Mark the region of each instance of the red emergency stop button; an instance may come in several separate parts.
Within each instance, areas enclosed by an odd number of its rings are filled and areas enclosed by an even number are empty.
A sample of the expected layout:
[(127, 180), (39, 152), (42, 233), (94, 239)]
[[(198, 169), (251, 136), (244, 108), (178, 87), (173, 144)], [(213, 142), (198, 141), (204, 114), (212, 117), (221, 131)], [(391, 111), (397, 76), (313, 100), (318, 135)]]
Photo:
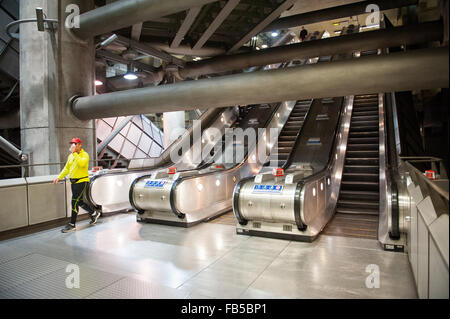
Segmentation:
[(277, 168), (273, 169), (273, 176), (277, 177), (281, 177), (284, 176), (284, 172), (283, 168)]
[(425, 172), (425, 176), (430, 179), (433, 180), (437, 179), (436, 178), (436, 172), (433, 170), (426, 170)]
[(176, 167), (169, 167), (167, 171), (168, 174), (171, 175), (176, 173)]

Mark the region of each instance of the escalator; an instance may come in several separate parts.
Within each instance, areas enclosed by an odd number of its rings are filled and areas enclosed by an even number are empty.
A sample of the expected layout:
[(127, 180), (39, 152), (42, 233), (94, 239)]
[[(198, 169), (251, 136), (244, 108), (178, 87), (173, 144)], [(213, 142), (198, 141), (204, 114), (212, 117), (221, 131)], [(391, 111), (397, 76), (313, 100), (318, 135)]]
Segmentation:
[(350, 120), (347, 108), (352, 102), (351, 98), (336, 97), (312, 100), (309, 108), (287, 159), (281, 159), (282, 167), (277, 166), (263, 168), (258, 175), (246, 178), (236, 185), (233, 196), (233, 211), (238, 222), (237, 229), (237, 234), (251, 235), (305, 241), (311, 241), (318, 235), (333, 213), (320, 214), (319, 209), (328, 206), (318, 202), (317, 197), (324, 199), (336, 198), (334, 184), (340, 183), (340, 178), (335, 170), (344, 161), (336, 155), (343, 153), (339, 144), (346, 141), (346, 135), (345, 130)]
[[(201, 163), (192, 157), (192, 148), (196, 141), (195, 133), (195, 129), (192, 125), (185, 133), (176, 140), (157, 158), (131, 160), (129, 165), (128, 170), (104, 173), (100, 172), (92, 177), (85, 193), (85, 199), (88, 204), (103, 213), (127, 211), (132, 209), (129, 200), (129, 189), (134, 180), (141, 176), (147, 175), (156, 170), (173, 166), (177, 167), (179, 171), (194, 169)], [(208, 129), (216, 129), (223, 134), (226, 128), (231, 126), (237, 118), (237, 111), (235, 107), (230, 107), (221, 109), (211, 109), (202, 114), (202, 115), (197, 123), (202, 130), (201, 133)], [(183, 156), (178, 156), (182, 150), (186, 151)], [(207, 142), (202, 148), (211, 144)]]
[[(137, 178), (130, 188), (130, 202), (137, 212), (137, 221), (165, 224), (184, 227), (189, 227), (224, 213), (230, 211), (232, 192), (235, 184), (250, 174), (255, 169), (262, 166), (258, 161), (252, 161), (256, 153), (257, 147), (263, 147), (265, 134), (260, 132), (261, 128), (278, 127), (279, 123), (284, 124), (294, 108), (295, 102), (282, 102), (284, 103), (254, 105), (248, 106), (242, 110), (242, 117), (231, 126), (248, 134), (253, 132), (258, 141), (252, 141), (244, 136), (233, 136), (231, 140), (226, 138), (222, 139), (222, 152), (218, 152), (206, 163), (194, 170), (171, 174), (161, 170), (150, 175)], [(244, 150), (243, 159), (237, 156), (237, 146), (242, 146)], [(227, 156), (232, 157), (234, 161), (227, 160)], [(161, 187), (153, 187), (153, 185), (161, 185)], [(202, 192), (207, 189), (207, 195)]]
[(377, 239), (380, 194), (379, 193), (379, 150), (380, 146), (379, 131), (379, 98), (377, 94), (365, 95), (355, 96), (354, 101), (347, 147), (340, 193), (334, 217), (324, 230), (324, 234), (364, 238)]
[(267, 162), (266, 165), (270, 164), (270, 166), (280, 167), (284, 167), (287, 162), (302, 128), (307, 115), (312, 103), (312, 100), (303, 100), (297, 102), (294, 107), (286, 123), (281, 131), (278, 139), (278, 143), (277, 152), (272, 152), (269, 158), (270, 162)]

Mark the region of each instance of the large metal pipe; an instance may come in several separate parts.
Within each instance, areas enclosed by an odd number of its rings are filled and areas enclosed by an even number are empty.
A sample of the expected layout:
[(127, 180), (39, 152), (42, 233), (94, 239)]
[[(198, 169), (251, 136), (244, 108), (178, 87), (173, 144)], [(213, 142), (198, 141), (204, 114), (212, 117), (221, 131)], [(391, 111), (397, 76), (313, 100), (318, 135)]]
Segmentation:
[(162, 50), (170, 54), (181, 55), (185, 55), (201, 57), (208, 57), (220, 55), (226, 53), (226, 49), (218, 47), (217, 48), (213, 47), (202, 47), (201, 49), (193, 50), (190, 46), (186, 45), (180, 45), (175, 48), (171, 48), (168, 44), (155, 42), (147, 43), (157, 49)]
[(1, 136), (0, 137), (0, 149), (2, 149), (7, 153), (20, 161), (25, 161), (27, 157), (23, 157), (23, 152)]
[(304, 42), (247, 53), (221, 56), (197, 62), (187, 63), (184, 68), (179, 70), (179, 74), (182, 78), (186, 78), (215, 73), (245, 69), (254, 66), (263, 66), (271, 64), (291, 61), (295, 59), (301, 59), (319, 56), (326, 56), (335, 55), (339, 53), (361, 50), (367, 50), (428, 42), (438, 40), (442, 40), (443, 34), (443, 27), (441, 22), (432, 22), (416, 25), (406, 26), (389, 29), (359, 33), (313, 41)]
[(369, 0), (341, 6), (328, 8), (320, 10), (294, 15), (278, 19), (265, 28), (262, 32), (268, 32), (274, 30), (278, 30), (291, 28), (336, 19), (364, 14), (369, 5), (378, 5), (380, 11), (403, 7), (404, 6), (417, 5), (418, 0)]
[(295, 67), (284, 69), (253, 72), (192, 81), (188, 81), (155, 87), (149, 87), (86, 97), (72, 99), (72, 110), (75, 116), (82, 120), (146, 113), (158, 113), (183, 110), (206, 109), (237, 105), (277, 102), (281, 101), (372, 93), (426, 89), (448, 87), (449, 81), (448, 62), (449, 48), (434, 48), (401, 53), (396, 53), (384, 56), (368, 56), (355, 59)]
[(137, 23), (146, 21), (186, 10), (190, 8), (200, 6), (217, 1), (217, 0), (126, 0), (120, 0), (87, 12), (80, 15), (80, 28), (73, 28), (73, 32), (79, 37), (84, 39), (116, 30), (133, 25)]

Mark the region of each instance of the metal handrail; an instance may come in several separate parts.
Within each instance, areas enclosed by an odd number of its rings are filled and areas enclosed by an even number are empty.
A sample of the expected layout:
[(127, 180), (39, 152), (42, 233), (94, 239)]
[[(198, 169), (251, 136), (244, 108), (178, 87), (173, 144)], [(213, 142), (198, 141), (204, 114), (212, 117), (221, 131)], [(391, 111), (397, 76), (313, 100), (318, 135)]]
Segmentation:
[[(430, 187), (446, 200), (448, 205), (449, 197), (449, 192), (443, 189), (437, 184), (423, 175), (423, 173), (413, 165), (411, 163), (409, 160), (406, 160), (405, 163), (408, 169), (413, 171), (416, 175), (419, 178), (423, 181)], [(440, 159), (436, 158), (429, 158), (431, 159), (427, 162), (432, 162), (441, 161)], [(420, 162), (426, 162), (423, 157), (423, 161), (421, 158)]]
[[(36, 18), (33, 18), (29, 19), (25, 19), (14, 21), (8, 24), (5, 29), (6, 33), (12, 38), (16, 39), (20, 39), (20, 37), (19, 33), (12, 33), (10, 29), (17, 24), (34, 22), (38, 22), (38, 19)], [(58, 23), (58, 20), (54, 19), (44, 19), (43, 21), (48, 23), (48, 25), (50, 25), (49, 23)]]
[[(29, 164), (23, 163), (25, 164), (9, 165), (2, 165), (1, 164), (0, 169), (15, 168), (29, 167), (38, 166), (42, 166), (59, 165), (66, 164), (66, 162), (56, 162), (52, 163), (45, 163), (33, 164)], [(135, 160), (148, 159), (149, 157), (141, 158), (133, 158), (127, 159), (129, 158), (117, 157), (119, 158), (107, 159), (90, 160), (89, 163), (93, 163), (104, 162), (109, 162), (119, 160), (124, 160), (128, 161)], [(151, 158), (159, 158), (157, 157), (150, 157)]]

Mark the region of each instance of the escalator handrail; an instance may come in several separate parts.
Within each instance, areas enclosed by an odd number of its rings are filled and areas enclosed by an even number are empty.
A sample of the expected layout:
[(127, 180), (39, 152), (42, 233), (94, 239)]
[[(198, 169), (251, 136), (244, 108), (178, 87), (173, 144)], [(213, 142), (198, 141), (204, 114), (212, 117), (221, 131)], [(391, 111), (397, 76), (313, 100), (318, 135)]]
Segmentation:
[(344, 117), (342, 116), (346, 106), (346, 99), (344, 96), (341, 107), (341, 111), (339, 113), (337, 124), (334, 130), (334, 135), (332, 147), (330, 149), (330, 153), (329, 153), (327, 165), (321, 170), (303, 179), (302, 180), (305, 184), (317, 179), (318, 178), (320, 178), (323, 174), (328, 172), (332, 168), (333, 156), (332, 156), (337, 147), (338, 139), (337, 137), (339, 133), (339, 129), (343, 123)]
[(390, 92), (384, 95), (384, 111), (385, 133), (385, 148), (387, 153), (385, 158), (386, 166), (386, 178), (389, 182), (391, 195), (391, 229), (389, 229), (389, 237), (392, 239), (400, 239), (399, 210), (399, 199), (398, 182), (396, 176), (398, 176), (398, 171), (397, 154), (395, 146), (395, 138), (393, 118), (387, 114), (392, 114), (393, 110), (393, 106), (388, 96), (393, 98)]

